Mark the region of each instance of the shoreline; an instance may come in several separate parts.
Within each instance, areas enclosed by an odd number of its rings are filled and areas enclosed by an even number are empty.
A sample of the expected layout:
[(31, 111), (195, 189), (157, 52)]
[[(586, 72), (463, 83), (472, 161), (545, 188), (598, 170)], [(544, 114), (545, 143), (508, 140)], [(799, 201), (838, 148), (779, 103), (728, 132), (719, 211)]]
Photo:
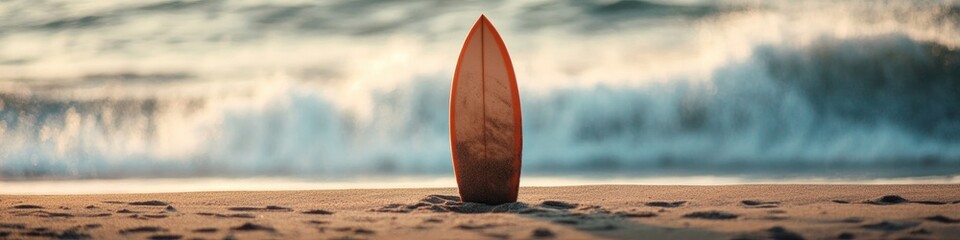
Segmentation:
[[(454, 177), (438, 176), (408, 176), (402, 177), (358, 178), (354, 179), (312, 179), (281, 177), (222, 178), (213, 177), (193, 178), (104, 179), (0, 181), (0, 195), (64, 195), (89, 194), (158, 193), (212, 192), (225, 191), (301, 191), (324, 190), (376, 189), (454, 188), (457, 186)], [(854, 179), (817, 177), (776, 179), (729, 176), (717, 176), (704, 175), (698, 176), (644, 177), (615, 177), (607, 178), (528, 176), (521, 179), (520, 187), (558, 187), (604, 185), (632, 185), (655, 186), (659, 185), (682, 186), (766, 185), (772, 184), (785, 185), (882, 185), (925, 184), (960, 184), (960, 175), (889, 178)], [(151, 188), (141, 188), (148, 184)]]
[(914, 237), (919, 238), (948, 238), (960, 235), (960, 194), (959, 184), (912, 185), (867, 185), (767, 184), (755, 185), (695, 186), (597, 185), (563, 187), (521, 187), (518, 203), (495, 206), (459, 202), (455, 188), (371, 189), (289, 191), (254, 191), (124, 194), (57, 195), (0, 195), (0, 235), (13, 238), (88, 237), (95, 239), (131, 238), (136, 239), (221, 239), (230, 237), (238, 239), (278, 238), (291, 239), (325, 239), (338, 238), (383, 239), (409, 238), (514, 239), (544, 238), (563, 239), (643, 238), (656, 239), (720, 239), (739, 238), (820, 239), (853, 236), (858, 239)]

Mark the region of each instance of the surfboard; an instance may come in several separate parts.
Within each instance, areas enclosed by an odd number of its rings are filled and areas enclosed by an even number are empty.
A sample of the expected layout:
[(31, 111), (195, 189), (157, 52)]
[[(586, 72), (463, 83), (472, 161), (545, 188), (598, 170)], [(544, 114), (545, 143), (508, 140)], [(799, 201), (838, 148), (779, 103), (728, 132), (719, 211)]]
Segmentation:
[(521, 170), (522, 130), (520, 102), (516, 79), (511, 61), (505, 45), (498, 32), (486, 17), (481, 15), (469, 32), (461, 50), (452, 83), (450, 103), (450, 135), (453, 165), (461, 201), (491, 204), (516, 202)]

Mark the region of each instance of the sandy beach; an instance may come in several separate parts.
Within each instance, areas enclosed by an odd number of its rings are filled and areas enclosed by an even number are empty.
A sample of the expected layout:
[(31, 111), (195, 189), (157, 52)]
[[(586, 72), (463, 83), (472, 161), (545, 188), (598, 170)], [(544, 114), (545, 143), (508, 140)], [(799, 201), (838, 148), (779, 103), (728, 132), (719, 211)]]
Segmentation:
[(0, 195), (0, 238), (183, 239), (527, 239), (543, 238), (564, 239), (937, 239), (957, 239), (960, 233), (960, 185), (774, 185), (674, 186), (595, 185), (591, 186), (521, 188), (519, 202), (495, 206), (459, 202), (455, 188), (424, 189), (279, 191), (76, 195)]

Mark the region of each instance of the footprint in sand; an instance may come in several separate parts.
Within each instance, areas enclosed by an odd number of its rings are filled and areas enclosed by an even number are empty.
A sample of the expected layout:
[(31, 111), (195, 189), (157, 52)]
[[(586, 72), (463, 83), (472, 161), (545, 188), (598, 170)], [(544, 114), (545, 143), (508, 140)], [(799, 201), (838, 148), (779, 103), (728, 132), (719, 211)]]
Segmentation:
[(644, 205), (652, 207), (673, 208), (679, 207), (688, 202), (686, 201), (680, 201), (668, 202), (660, 201), (657, 201), (653, 202), (649, 202), (644, 204)]

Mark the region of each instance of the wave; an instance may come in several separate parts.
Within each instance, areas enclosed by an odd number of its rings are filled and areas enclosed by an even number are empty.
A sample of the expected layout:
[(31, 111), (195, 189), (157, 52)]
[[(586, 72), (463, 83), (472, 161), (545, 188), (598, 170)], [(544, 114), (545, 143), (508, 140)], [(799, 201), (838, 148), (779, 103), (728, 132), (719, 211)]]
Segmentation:
[[(690, 170), (743, 172), (758, 167), (795, 170), (801, 166), (851, 168), (922, 166), (955, 173), (960, 163), (960, 19), (953, 2), (776, 2), (762, 5), (727, 2), (712, 4), (626, 1), (598, 2), (593, 1), (448, 4), (444, 1), (295, 3), (158, 1), (152, 3), (88, 5), (70, 14), (37, 16), (26, 13), (0, 14), (0, 49), (0, 179), (216, 176), (348, 176), (367, 174), (449, 174), (448, 103), (451, 67), (465, 27), (451, 22), (472, 23), (468, 7), (488, 7), (508, 41), (520, 81), (525, 136), (524, 173), (685, 171)], [(162, 28), (150, 24), (159, 18), (182, 27)], [(424, 5), (446, 10), (431, 14)]]

